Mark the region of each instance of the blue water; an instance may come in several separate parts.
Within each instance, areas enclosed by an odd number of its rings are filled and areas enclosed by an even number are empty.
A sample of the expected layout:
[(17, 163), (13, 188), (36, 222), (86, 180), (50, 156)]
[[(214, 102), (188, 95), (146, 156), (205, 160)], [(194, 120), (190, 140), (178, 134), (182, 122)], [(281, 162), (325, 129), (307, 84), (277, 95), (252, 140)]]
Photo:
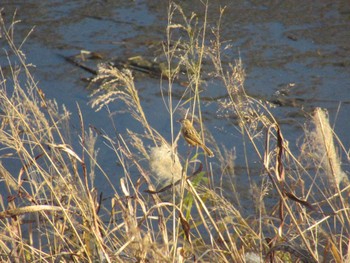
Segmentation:
[[(346, 148), (350, 147), (348, 112), (350, 99), (350, 24), (349, 18), (341, 12), (346, 8), (329, 1), (318, 3), (296, 5), (291, 1), (284, 1), (278, 5), (271, 4), (257, 5), (248, 1), (233, 4), (229, 1), (220, 1), (220, 5), (228, 5), (223, 20), (222, 38), (226, 44), (232, 44), (232, 49), (225, 50), (223, 60), (226, 65), (241, 56), (247, 74), (245, 85), (246, 91), (253, 96), (268, 100), (283, 92), (288, 99), (299, 99), (306, 100), (305, 104), (294, 106), (280, 106), (272, 110), (281, 125), (284, 136), (290, 143), (291, 149), (297, 151), (297, 140), (303, 133), (302, 127), (313, 108), (319, 106), (328, 109), (331, 122), (335, 124), (335, 130)], [(48, 98), (56, 100), (59, 105), (64, 104), (72, 112), (73, 142), (74, 148), (79, 149), (78, 137), (80, 133), (76, 103), (80, 106), (87, 126), (92, 125), (115, 136), (111, 121), (106, 111), (96, 112), (89, 105), (90, 91), (86, 89), (87, 83), (80, 79), (92, 76), (66, 62), (61, 56), (78, 54), (82, 49), (101, 52), (108, 57), (125, 58), (138, 55), (154, 57), (149, 45), (165, 40), (165, 27), (167, 20), (167, 5), (163, 3), (157, 5), (152, 1), (124, 1), (100, 2), (88, 5), (85, 1), (33, 1), (14, 4), (10, 1), (4, 4), (6, 20), (10, 21), (13, 10), (17, 8), (17, 19), (23, 21), (16, 25), (15, 38), (19, 43), (35, 25), (33, 32), (23, 47), (27, 62), (37, 66), (31, 71)], [(230, 149), (236, 148), (236, 166), (245, 167), (242, 140), (242, 136), (232, 120), (218, 113), (218, 97), (226, 95), (226, 91), (219, 81), (208, 79), (207, 85), (203, 85), (203, 96), (209, 99), (202, 106), (206, 126), (213, 134), (220, 147), (224, 146)], [(135, 80), (147, 116), (151, 125), (161, 133), (166, 139), (171, 140), (170, 132), (169, 117), (160, 94), (160, 80), (144, 77)], [(105, 147), (103, 140), (99, 140), (97, 145), (100, 149), (98, 160), (117, 185), (122, 174), (113, 151)], [(125, 128), (141, 133), (140, 127), (124, 111), (124, 104), (110, 104), (110, 111), (118, 113), (113, 116), (116, 124), (117, 131), (125, 135)], [(210, 25), (214, 25), (218, 17), (219, 2), (210, 3), (208, 18)], [(248, 184), (244, 168), (234, 176), (240, 176), (237, 190), (245, 191)], [(96, 181), (96, 187), (108, 195), (108, 186), (103, 178)], [(192, 7), (202, 12), (204, 6), (184, 3), (184, 11), (189, 15)], [(2, 67), (7, 65), (6, 53), (0, 50), (0, 63)], [(257, 161), (257, 156), (249, 145), (248, 152), (252, 159)], [(251, 168), (258, 170), (261, 164), (254, 161)], [(184, 87), (175, 83), (175, 90), (182, 91)], [(180, 142), (180, 150), (185, 151), (185, 146)], [(10, 167), (14, 172), (18, 172), (18, 167)], [(0, 39), (0, 44), (5, 47), (4, 39)], [(175, 126), (175, 132), (179, 132), (179, 126)], [(251, 175), (258, 178), (258, 172)], [(198, 17), (203, 19), (203, 12)]]

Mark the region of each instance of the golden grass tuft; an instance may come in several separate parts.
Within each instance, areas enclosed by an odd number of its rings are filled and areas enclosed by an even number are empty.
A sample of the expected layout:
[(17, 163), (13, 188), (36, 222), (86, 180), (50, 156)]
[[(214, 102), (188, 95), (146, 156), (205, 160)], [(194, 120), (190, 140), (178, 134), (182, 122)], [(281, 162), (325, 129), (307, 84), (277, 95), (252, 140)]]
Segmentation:
[(163, 144), (159, 147), (155, 147), (151, 148), (150, 153), (150, 168), (154, 177), (155, 177), (159, 184), (163, 186), (171, 184), (181, 179), (182, 171), (183, 167), (182, 166), (179, 157), (167, 144)]
[(340, 158), (334, 142), (334, 133), (329, 122), (326, 111), (320, 108), (316, 108), (312, 115), (312, 120), (313, 130), (306, 132), (306, 139), (303, 146), (304, 150), (304, 154), (306, 154), (308, 159), (314, 162), (315, 166), (323, 170), (324, 175), (329, 179), (330, 183), (338, 185), (346, 178), (346, 174), (342, 171)]

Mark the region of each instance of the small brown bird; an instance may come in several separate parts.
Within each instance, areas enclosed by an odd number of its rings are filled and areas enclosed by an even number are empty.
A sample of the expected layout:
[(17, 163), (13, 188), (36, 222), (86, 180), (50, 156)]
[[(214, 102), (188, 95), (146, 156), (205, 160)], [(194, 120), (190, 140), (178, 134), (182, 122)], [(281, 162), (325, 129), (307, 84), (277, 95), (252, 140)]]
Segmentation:
[(184, 138), (189, 145), (194, 146), (200, 146), (209, 157), (214, 157), (214, 153), (203, 143), (201, 138), (200, 136), (195, 129), (192, 124), (188, 119), (184, 119), (180, 120), (180, 122), (182, 125), (181, 132)]

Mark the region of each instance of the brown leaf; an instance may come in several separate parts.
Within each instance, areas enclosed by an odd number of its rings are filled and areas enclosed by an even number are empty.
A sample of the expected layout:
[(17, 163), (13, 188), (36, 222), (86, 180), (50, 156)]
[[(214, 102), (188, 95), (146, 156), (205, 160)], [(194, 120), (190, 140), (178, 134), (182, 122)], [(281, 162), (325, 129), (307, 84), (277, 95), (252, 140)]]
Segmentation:
[(285, 192), (286, 196), (292, 200), (299, 203), (304, 206), (311, 210), (316, 211), (315, 207), (311, 204), (306, 201), (302, 200), (298, 198), (293, 194), (289, 192)]
[(277, 146), (278, 150), (276, 166), (277, 166), (277, 177), (280, 182), (284, 182), (285, 180), (284, 166), (282, 161), (284, 149), (283, 146), (283, 139), (282, 134), (280, 130), (279, 126), (277, 126)]
[(184, 217), (180, 211), (179, 214), (179, 215), (182, 227), (186, 236), (187, 240), (191, 243), (190, 238), (190, 226), (186, 219)]

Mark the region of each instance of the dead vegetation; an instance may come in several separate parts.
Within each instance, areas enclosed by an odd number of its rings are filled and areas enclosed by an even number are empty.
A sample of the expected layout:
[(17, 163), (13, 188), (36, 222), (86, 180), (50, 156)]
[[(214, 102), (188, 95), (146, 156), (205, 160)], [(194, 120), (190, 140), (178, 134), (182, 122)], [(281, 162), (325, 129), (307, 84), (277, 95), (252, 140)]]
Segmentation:
[[(310, 120), (313, 124), (305, 127), (305, 137), (298, 156), (292, 153), (278, 123), (269, 109), (269, 105), (247, 95), (244, 88), (245, 73), (240, 59), (224, 66), (221, 60), (220, 20), (215, 28), (207, 28), (205, 12), (203, 22), (194, 14), (187, 16), (179, 6), (172, 3), (169, 7), (169, 22), (166, 30), (167, 42), (162, 46), (168, 67), (164, 74), (169, 80), (162, 85), (163, 102), (170, 119), (171, 141), (167, 141), (148, 121), (133, 80), (132, 72), (102, 65), (95, 80), (103, 83), (92, 95), (91, 106), (101, 111), (110, 103), (124, 102), (130, 114), (143, 128), (143, 135), (129, 130), (127, 134), (113, 136), (84, 127), (84, 114), (77, 108), (80, 118), (79, 149), (73, 149), (68, 130), (70, 114), (67, 109), (46, 98), (32, 77), (25, 55), (13, 42), (15, 20), (9, 26), (1, 19), (1, 28), (10, 48), (20, 63), (15, 65), (9, 60), (11, 71), (8, 75), (1, 70), (0, 90), (1, 194), (0, 258), (2, 262), (344, 262), (349, 258), (349, 205), (346, 173), (342, 170), (339, 151), (346, 149), (336, 138), (327, 118), (322, 110), (316, 109)], [(240, 200), (234, 191), (235, 187), (229, 177), (234, 169), (234, 153), (230, 150), (221, 151), (220, 142), (210, 141), (215, 148), (217, 159), (210, 162), (198, 152), (192, 151), (184, 157), (177, 151), (180, 136), (175, 133), (175, 114), (181, 112), (194, 119), (207, 139), (211, 137), (203, 125), (201, 89), (204, 60), (212, 62), (211, 76), (221, 81), (229, 97), (221, 103), (221, 110), (231, 113), (237, 121), (235, 129), (239, 129), (246, 142), (252, 145), (261, 165), (261, 184), (251, 181), (250, 191), (252, 198), (250, 211), (256, 211), (247, 217), (243, 216), (239, 206), (226, 196)], [(118, 182), (110, 182), (109, 176), (97, 162), (94, 144), (99, 137), (104, 140), (122, 166)], [(188, 83), (180, 99), (173, 99), (173, 84), (181, 67), (186, 69)], [(104, 201), (95, 185), (97, 170), (107, 179), (113, 198)], [(218, 176), (211, 162), (220, 162), (224, 183), (230, 182), (233, 193), (224, 193), (214, 184), (213, 177)], [(274, 195), (275, 206), (268, 205), (267, 195)], [(246, 164), (249, 170), (250, 160), (246, 155)], [(182, 21), (174, 21), (174, 14)], [(9, 163), (18, 169), (9, 169)], [(137, 176), (130, 172), (131, 165)]]

